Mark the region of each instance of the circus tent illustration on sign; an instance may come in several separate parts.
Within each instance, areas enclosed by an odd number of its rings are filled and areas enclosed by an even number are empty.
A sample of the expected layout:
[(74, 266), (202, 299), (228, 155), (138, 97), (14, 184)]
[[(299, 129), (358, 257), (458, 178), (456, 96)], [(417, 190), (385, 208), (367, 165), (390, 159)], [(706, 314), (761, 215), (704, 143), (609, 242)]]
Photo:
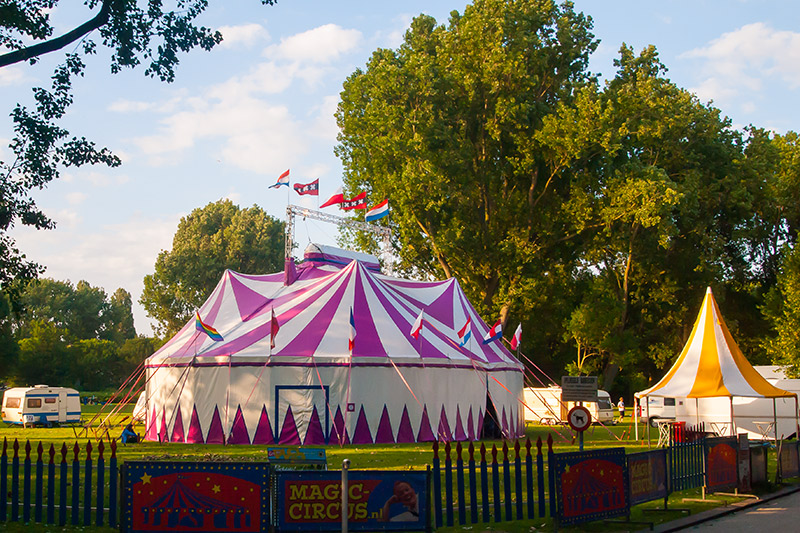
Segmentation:
[[(300, 265), (289, 259), (283, 272), (265, 275), (242, 274), (228, 270), (199, 311), (199, 316), (225, 340), (216, 341), (195, 327), (194, 319), (146, 361), (146, 440), (168, 442), (252, 444), (381, 443), (479, 439), (486, 425), (500, 428), (507, 438), (523, 435), (524, 424), (520, 401), (523, 382), (523, 365), (498, 341), (482, 344), (489, 329), (467, 299), (457, 281), (412, 281), (382, 275), (376, 257), (310, 244)], [(409, 333), (420, 314), (425, 323), (416, 339)], [(471, 329), (470, 340), (460, 346), (467, 334), (459, 332), (466, 323)]]

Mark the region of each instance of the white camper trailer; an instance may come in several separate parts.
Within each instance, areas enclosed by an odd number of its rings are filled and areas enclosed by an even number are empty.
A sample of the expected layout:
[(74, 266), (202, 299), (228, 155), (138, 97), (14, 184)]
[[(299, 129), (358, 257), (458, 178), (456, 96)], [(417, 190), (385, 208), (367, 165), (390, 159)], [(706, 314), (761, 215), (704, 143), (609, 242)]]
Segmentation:
[[(566, 423), (569, 410), (577, 404), (573, 402), (561, 402), (561, 387), (554, 386), (546, 388), (532, 388), (528, 387), (524, 389), (524, 398), (525, 404), (523, 408), (526, 422), (541, 424), (555, 424)], [(605, 424), (615, 424), (614, 410), (609, 393), (603, 390), (598, 390), (598, 402), (584, 402), (584, 406), (589, 410), (593, 420)]]
[(81, 408), (79, 393), (75, 389), (60, 387), (51, 387), (47, 385), (38, 385), (31, 387), (18, 387), (5, 390), (2, 406), (2, 417), (4, 422), (28, 426), (80, 422)]

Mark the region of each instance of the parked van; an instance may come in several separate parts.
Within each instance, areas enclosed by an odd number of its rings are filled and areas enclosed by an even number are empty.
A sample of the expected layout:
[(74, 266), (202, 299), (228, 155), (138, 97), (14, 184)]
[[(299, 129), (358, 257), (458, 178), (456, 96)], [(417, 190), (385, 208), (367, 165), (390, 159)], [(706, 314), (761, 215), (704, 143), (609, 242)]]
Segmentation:
[(81, 412), (79, 393), (75, 389), (60, 387), (51, 387), (47, 385), (36, 385), (32, 387), (17, 387), (5, 390), (2, 406), (2, 418), (6, 423), (22, 424), (26, 427), (39, 424), (49, 426), (54, 424), (80, 422)]
[(683, 405), (684, 398), (677, 399), (670, 397), (647, 396), (647, 404), (642, 403), (640, 407), (641, 412), (640, 419), (642, 423), (650, 423), (651, 427), (656, 427), (657, 420), (674, 420), (676, 417), (676, 404)]
[[(546, 388), (524, 388), (524, 409), (526, 422), (545, 424), (555, 424), (566, 423), (569, 410), (577, 404), (576, 402), (561, 402), (561, 387), (554, 386)], [(584, 406), (590, 411), (593, 421), (605, 424), (615, 424), (615, 414), (609, 393), (603, 390), (598, 390), (598, 402), (584, 402)]]

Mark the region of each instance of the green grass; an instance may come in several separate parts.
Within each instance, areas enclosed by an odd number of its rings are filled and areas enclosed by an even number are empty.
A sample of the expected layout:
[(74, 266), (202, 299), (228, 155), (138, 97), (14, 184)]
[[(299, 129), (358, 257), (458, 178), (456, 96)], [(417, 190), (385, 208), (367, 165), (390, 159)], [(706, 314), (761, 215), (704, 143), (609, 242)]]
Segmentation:
[[(91, 440), (93, 448), (93, 459), (97, 459), (98, 437), (103, 436), (105, 440), (107, 461), (110, 455), (108, 437), (118, 438), (123, 425), (129, 421), (131, 406), (109, 419), (98, 417), (90, 429), (78, 427), (29, 428), (7, 425), (0, 426), (0, 435), (7, 440), (9, 456), (13, 453), (11, 447), (16, 438), (19, 442), (21, 459), (25, 457), (25, 445), (28, 440), (32, 447), (31, 458), (35, 462), (38, 444), (42, 441), (45, 463), (49, 458), (48, 451), (52, 443), (57, 452), (56, 462), (60, 462), (60, 449), (64, 443), (68, 449), (67, 460), (71, 461), (75, 441), (80, 445), (80, 461), (84, 460), (86, 443)], [(351, 469), (424, 470), (433, 462), (432, 444), (416, 444), (327, 446), (326, 450), (329, 468), (337, 471), (345, 457), (351, 461)], [(131, 445), (118, 445), (117, 456), (120, 462), (131, 460), (225, 460), (266, 461), (266, 446), (173, 444), (143, 442)], [(649, 430), (652, 448), (658, 440), (656, 429), (639, 426), (640, 436), (645, 438), (637, 442), (633, 438), (633, 428), (629, 420), (624, 424), (606, 427), (592, 426), (584, 435), (584, 449), (591, 449), (623, 446), (628, 453), (648, 450), (646, 435)], [(578, 451), (578, 441), (570, 429), (528, 425), (525, 436), (532, 441), (531, 454), (536, 455), (536, 439), (541, 438), (543, 442), (543, 453), (547, 452), (546, 438), (552, 437), (555, 453)], [(527, 532), (538, 529), (552, 529), (552, 523), (548, 518), (491, 524), (481, 524), (439, 529), (444, 532), (487, 531)], [(732, 497), (716, 498), (720, 503), (681, 503), (682, 498), (700, 496), (700, 490), (672, 494), (669, 503), (670, 507), (690, 508), (694, 513), (734, 501)], [(663, 507), (662, 501), (635, 506), (630, 520), (661, 523), (684, 516), (678, 512), (645, 514), (643, 509)], [(42, 532), (47, 531), (114, 531), (108, 528), (86, 527), (64, 528), (34, 524), (27, 525), (7, 523), (1, 525), (4, 531)], [(572, 530), (588, 531), (625, 530), (631, 526), (595, 522)], [(480, 444), (487, 446), (486, 457), (490, 459), (492, 446), (498, 447), (498, 460), (502, 461), (502, 441), (475, 442), (475, 459), (479, 459)], [(98, 414), (100, 405), (83, 406), (83, 422), (87, 422)], [(774, 480), (776, 464), (774, 450), (769, 459), (770, 479)], [(769, 492), (777, 488), (770, 485), (758, 488), (761, 493)], [(456, 445), (451, 446), (451, 459), (456, 460)], [(444, 462), (444, 446), (440, 446), (439, 457)], [(468, 460), (467, 446), (463, 446), (463, 459)], [(514, 449), (509, 449), (509, 457), (513, 465)], [(102, 429), (97, 427), (100, 420), (107, 422)], [(141, 435), (145, 429), (140, 425), (135, 428)], [(521, 451), (523, 458), (526, 452), (523, 439)]]

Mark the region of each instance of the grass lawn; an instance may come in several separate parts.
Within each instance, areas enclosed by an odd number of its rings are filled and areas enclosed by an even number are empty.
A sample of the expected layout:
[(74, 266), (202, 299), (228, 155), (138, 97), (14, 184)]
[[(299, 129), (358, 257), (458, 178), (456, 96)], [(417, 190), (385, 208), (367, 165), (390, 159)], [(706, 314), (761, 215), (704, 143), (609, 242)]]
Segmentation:
[[(30, 428), (4, 424), (0, 425), (0, 436), (5, 437), (11, 456), (13, 440), (18, 439), (22, 458), (26, 441), (30, 441), (32, 447), (31, 458), (36, 461), (36, 448), (41, 440), (43, 445), (45, 462), (49, 459), (48, 451), (51, 444), (59, 451), (64, 443), (69, 450), (68, 461), (72, 459), (72, 448), (77, 441), (81, 448), (81, 461), (85, 456), (85, 444), (91, 440), (94, 449), (93, 458), (97, 458), (98, 436), (105, 436), (106, 460), (109, 456), (108, 437), (118, 438), (122, 426), (129, 421), (131, 406), (109, 419), (100, 415), (88, 430), (80, 427)], [(328, 446), (326, 450), (329, 468), (337, 471), (345, 458), (351, 460), (351, 469), (425, 470), (433, 461), (432, 444), (417, 444)], [(266, 461), (266, 446), (173, 444), (143, 442), (131, 445), (118, 445), (117, 456), (120, 463), (129, 460), (225, 460)], [(639, 442), (633, 439), (634, 429), (629, 418), (622, 424), (607, 427), (593, 426), (584, 434), (584, 449), (625, 447), (627, 452), (648, 450), (647, 431), (654, 448), (658, 438), (656, 430), (639, 425)], [(552, 437), (555, 453), (578, 450), (578, 442), (570, 428), (538, 426), (527, 426), (526, 435), (532, 442), (532, 454), (536, 455), (536, 439)], [(490, 531), (527, 532), (539, 529), (553, 529), (549, 518), (514, 522), (442, 528), (438, 531)], [(719, 503), (682, 503), (682, 498), (699, 498), (700, 490), (672, 494), (669, 504), (671, 508), (690, 508), (693, 513), (737, 500), (731, 497), (719, 498), (709, 497)], [(644, 514), (644, 509), (664, 508), (662, 501), (635, 506), (631, 520), (661, 523), (684, 515), (676, 512)], [(27, 525), (8, 523), (0, 525), (4, 531), (36, 532), (47, 531), (114, 531), (108, 528), (86, 527), (65, 528), (32, 524)], [(582, 525), (574, 531), (610, 531), (631, 529), (642, 529), (643, 525), (622, 525), (596, 522)], [(83, 420), (86, 424), (99, 413), (100, 406), (83, 406)], [(488, 459), (492, 446), (502, 447), (502, 441), (485, 441)], [(775, 473), (775, 455), (773, 450), (769, 463), (773, 481)], [(444, 462), (444, 449), (440, 446), (439, 457)], [(102, 419), (110, 429), (99, 429)], [(774, 490), (775, 486), (761, 487), (762, 491)], [(141, 435), (145, 429), (140, 425), (135, 428)], [(450, 455), (455, 461), (455, 445)], [(512, 448), (509, 452), (509, 460), (514, 457)], [(498, 460), (502, 460), (502, 452), (498, 450)], [(480, 443), (476, 443), (476, 460)], [(60, 453), (56, 454), (56, 462), (60, 462)], [(543, 452), (548, 450), (544, 443)], [(464, 460), (467, 455), (465, 445)]]

